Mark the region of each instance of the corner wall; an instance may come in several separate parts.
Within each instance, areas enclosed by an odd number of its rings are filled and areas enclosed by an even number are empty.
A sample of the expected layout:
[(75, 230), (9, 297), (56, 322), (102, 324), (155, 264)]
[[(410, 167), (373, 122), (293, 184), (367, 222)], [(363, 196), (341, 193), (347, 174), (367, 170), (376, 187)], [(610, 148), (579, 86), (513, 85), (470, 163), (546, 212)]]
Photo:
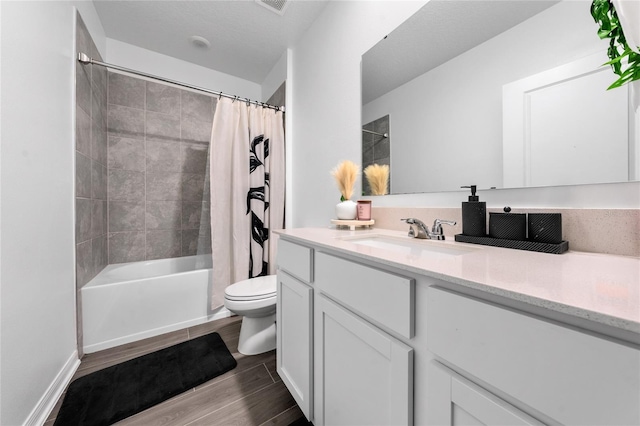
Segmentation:
[(287, 51), (285, 51), (262, 83), (261, 88), (262, 94), (261, 101), (269, 103), (268, 100), (282, 102), (277, 104), (277, 106), (285, 106), (285, 100), (278, 96), (274, 97), (277, 92), (282, 89), (281, 86), (287, 78)]

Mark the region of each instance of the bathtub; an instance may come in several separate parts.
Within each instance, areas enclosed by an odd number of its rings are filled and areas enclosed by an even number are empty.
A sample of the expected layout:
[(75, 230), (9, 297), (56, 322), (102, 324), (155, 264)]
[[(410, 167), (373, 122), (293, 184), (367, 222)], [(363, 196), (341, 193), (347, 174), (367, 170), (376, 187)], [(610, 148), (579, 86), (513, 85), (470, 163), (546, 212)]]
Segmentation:
[(209, 285), (212, 273), (210, 257), (189, 256), (185, 257), (109, 265), (81, 289), (83, 344), (84, 353), (89, 353), (101, 350), (221, 318), (230, 316), (230, 312), (223, 307), (215, 311), (211, 311)]

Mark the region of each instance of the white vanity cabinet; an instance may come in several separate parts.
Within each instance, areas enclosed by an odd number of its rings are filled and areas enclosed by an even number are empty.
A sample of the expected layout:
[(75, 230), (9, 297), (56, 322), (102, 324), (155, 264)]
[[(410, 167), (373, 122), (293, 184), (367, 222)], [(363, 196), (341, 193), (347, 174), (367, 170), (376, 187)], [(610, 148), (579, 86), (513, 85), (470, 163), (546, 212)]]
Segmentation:
[[(582, 425), (640, 425), (640, 348), (634, 334), (617, 334), (616, 329), (602, 328), (590, 320), (567, 314), (549, 313), (545, 307), (527, 303), (527, 295), (515, 300), (466, 286), (442, 274), (436, 279), (426, 270), (402, 264), (343, 249), (332, 249), (330, 243), (314, 245), (315, 231), (309, 239), (280, 239), (278, 261), (278, 372), (307, 417), (316, 425), (530, 425), (551, 424)], [(473, 264), (475, 269), (495, 260), (488, 256)]]
[[(315, 314), (315, 425), (413, 425), (413, 349), (394, 337), (390, 333), (409, 338), (414, 334), (414, 280), (322, 252), (315, 252), (315, 283), (316, 291)], [(391, 333), (384, 331), (379, 327), (383, 327)]]
[(277, 359), (278, 373), (308, 419), (313, 421), (315, 426), (364, 424), (387, 425), (413, 425), (413, 349), (390, 334), (410, 338), (414, 331), (414, 281), (410, 279), (324, 253), (280, 239), (278, 245)]
[[(621, 342), (501, 306), (436, 287), (429, 287), (428, 292), (427, 341), (429, 350), (440, 360), (462, 375), (492, 389), (491, 393), (452, 374), (448, 377), (439, 370), (437, 361), (432, 361), (428, 371), (433, 384), (429, 397), (438, 402), (430, 414), (429, 424), (455, 424), (454, 419), (447, 419), (447, 412), (462, 413), (458, 408), (480, 420), (489, 419), (487, 424), (538, 424), (523, 411), (546, 423), (557, 423), (569, 425), (640, 425), (640, 352), (636, 345)], [(523, 409), (519, 412), (492, 394), (498, 393)], [(521, 418), (521, 423), (510, 420), (502, 423), (495, 419)]]
[[(311, 285), (313, 274), (312, 268), (313, 262), (312, 257), (313, 253), (312, 249), (281, 240), (279, 244), (277, 283), (277, 311), (276, 315), (277, 345), (277, 371), (304, 414), (310, 420), (313, 415), (313, 289)], [(296, 279), (292, 274), (296, 274)]]

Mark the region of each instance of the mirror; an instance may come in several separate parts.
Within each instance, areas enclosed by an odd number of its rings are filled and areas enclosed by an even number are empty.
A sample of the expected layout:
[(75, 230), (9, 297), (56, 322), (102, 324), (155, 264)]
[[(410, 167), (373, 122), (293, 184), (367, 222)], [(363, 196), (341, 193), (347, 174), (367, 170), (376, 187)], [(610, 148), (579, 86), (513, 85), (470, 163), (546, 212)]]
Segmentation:
[[(616, 77), (605, 63), (607, 42), (597, 38), (597, 27), (590, 14), (591, 1), (495, 0), (432, 0), (362, 56), (362, 83), (363, 169), (371, 162), (390, 165), (390, 194), (460, 190), (460, 186), (474, 184), (483, 189), (586, 184), (637, 180), (640, 167), (637, 100), (632, 100), (631, 86), (606, 91)], [(366, 181), (362, 188), (368, 196)]]

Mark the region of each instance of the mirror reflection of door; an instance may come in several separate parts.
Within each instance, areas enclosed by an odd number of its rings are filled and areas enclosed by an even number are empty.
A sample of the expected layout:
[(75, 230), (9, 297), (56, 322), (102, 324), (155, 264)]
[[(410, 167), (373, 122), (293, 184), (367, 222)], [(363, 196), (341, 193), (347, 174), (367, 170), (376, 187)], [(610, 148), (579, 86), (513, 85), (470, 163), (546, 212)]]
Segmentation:
[(503, 166), (505, 187), (544, 186), (619, 182), (638, 179), (632, 153), (637, 151), (636, 142), (629, 128), (629, 117), (634, 114), (630, 108), (630, 91), (628, 86), (611, 90), (606, 89), (611, 83), (611, 70), (602, 66), (601, 54), (594, 54), (546, 71), (534, 74), (503, 86)]
[[(370, 165), (376, 164), (381, 165), (390, 165), (391, 152), (389, 128), (389, 115), (381, 117), (362, 126), (362, 170), (364, 170)], [(362, 179), (362, 195), (373, 195), (367, 179)], [(391, 188), (391, 182), (389, 182), (389, 188)]]

